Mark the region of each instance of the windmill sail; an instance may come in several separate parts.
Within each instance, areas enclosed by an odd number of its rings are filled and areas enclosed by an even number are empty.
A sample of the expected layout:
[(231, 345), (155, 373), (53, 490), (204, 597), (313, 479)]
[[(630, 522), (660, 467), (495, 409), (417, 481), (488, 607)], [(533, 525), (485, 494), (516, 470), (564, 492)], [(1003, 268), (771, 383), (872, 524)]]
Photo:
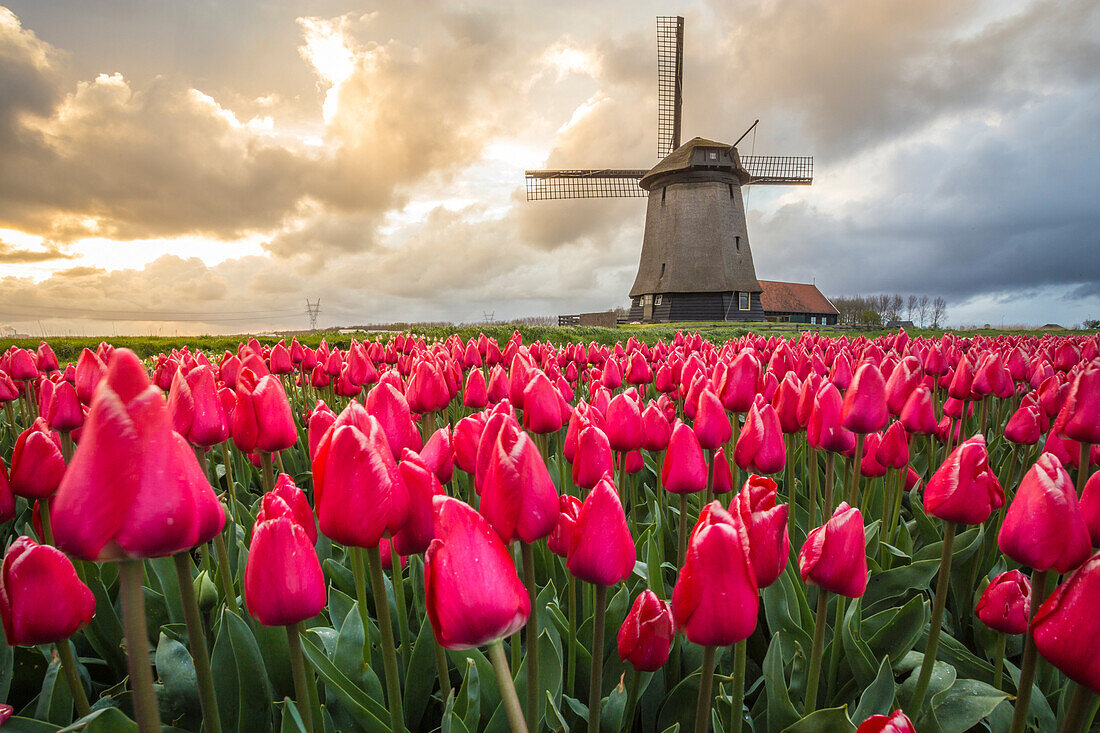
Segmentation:
[(813, 178), (813, 156), (740, 156), (741, 163), (752, 177), (748, 185), (811, 185)]
[(585, 170), (531, 170), (525, 171), (527, 201), (560, 199), (634, 197), (644, 197), (648, 192), (639, 187), (638, 182), (648, 171), (642, 170), (589, 169)]
[(682, 88), (683, 66), (683, 39), (684, 19), (680, 17), (657, 17), (658, 80), (658, 158), (662, 159), (680, 146), (681, 132)]

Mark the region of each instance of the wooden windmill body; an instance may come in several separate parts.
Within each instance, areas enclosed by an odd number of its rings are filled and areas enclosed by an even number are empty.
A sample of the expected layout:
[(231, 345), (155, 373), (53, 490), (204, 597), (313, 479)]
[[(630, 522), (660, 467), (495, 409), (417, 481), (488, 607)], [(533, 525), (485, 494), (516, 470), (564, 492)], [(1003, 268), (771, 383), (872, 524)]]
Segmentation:
[(762, 289), (753, 265), (741, 188), (747, 185), (809, 185), (812, 181), (812, 157), (764, 156), (740, 156), (735, 145), (696, 137), (680, 145), (683, 50), (683, 17), (658, 17), (657, 22), (658, 58), (658, 164), (649, 170), (618, 170), (606, 169), (526, 171), (527, 199), (532, 200), (649, 196), (638, 274), (631, 290), (630, 320), (645, 322), (733, 320), (765, 320), (760, 297)]

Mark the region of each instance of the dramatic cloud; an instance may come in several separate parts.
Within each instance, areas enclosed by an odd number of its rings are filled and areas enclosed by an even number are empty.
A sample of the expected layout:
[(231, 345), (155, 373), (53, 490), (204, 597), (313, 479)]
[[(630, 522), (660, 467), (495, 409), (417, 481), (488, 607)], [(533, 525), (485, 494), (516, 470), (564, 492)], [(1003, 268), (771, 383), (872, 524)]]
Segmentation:
[[(344, 324), (413, 319), (456, 320), (601, 309), (623, 304), (638, 263), (645, 199), (526, 202), (521, 187), (524, 168), (645, 168), (656, 163), (656, 91), (653, 13), (630, 2), (472, 3), (379, 1), (364, 15), (341, 0), (183, 5), (173, 12), (108, 0), (94, 13), (73, 0), (46, 3), (12, 0), (0, 13), (0, 231), (0, 282), (0, 319), (59, 327), (81, 318), (94, 324), (149, 314), (121, 329), (241, 330), (305, 324), (303, 299), (323, 298), (322, 323)], [(1077, 321), (1100, 308), (1100, 219), (1092, 179), (1100, 158), (1100, 7), (1092, 0), (983, 1), (834, 0), (702, 1), (686, 5), (684, 133), (732, 141), (758, 116), (762, 125), (741, 144), (742, 152), (816, 155), (813, 187), (748, 189), (751, 243), (760, 278), (814, 281), (828, 294), (892, 291), (946, 296), (954, 320)]]

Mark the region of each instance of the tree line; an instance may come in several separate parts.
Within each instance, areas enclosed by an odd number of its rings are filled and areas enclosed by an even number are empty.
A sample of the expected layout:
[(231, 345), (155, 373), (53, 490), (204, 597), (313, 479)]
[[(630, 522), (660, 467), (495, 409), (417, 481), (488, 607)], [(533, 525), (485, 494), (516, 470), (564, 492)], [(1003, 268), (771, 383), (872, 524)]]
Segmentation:
[(839, 310), (839, 324), (884, 326), (893, 321), (909, 321), (920, 327), (940, 328), (946, 325), (947, 317), (947, 303), (943, 297), (930, 298), (926, 295), (910, 295), (906, 296), (895, 294), (859, 295), (833, 297), (830, 302)]

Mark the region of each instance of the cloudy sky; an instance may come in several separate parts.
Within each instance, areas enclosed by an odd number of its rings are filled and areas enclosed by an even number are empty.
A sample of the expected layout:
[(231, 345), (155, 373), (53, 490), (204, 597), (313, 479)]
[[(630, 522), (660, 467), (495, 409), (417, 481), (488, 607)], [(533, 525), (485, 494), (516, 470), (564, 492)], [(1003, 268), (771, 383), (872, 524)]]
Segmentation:
[(735, 0), (661, 2), (376, 0), (372, 2), (264, 0), (0, 0), (0, 322), (29, 333), (204, 333), (306, 326), (305, 300), (321, 298), (321, 326), (409, 320), (467, 321), (603, 309), (625, 304), (640, 252), (645, 199), (527, 203), (521, 193), (525, 167), (649, 167), (656, 162), (655, 14), (685, 15), (684, 135), (733, 140), (758, 117), (761, 126), (741, 144), (742, 154), (814, 154), (816, 178), (812, 187), (746, 189), (752, 247), (759, 278), (816, 282), (827, 295), (886, 292), (946, 297), (951, 324), (1077, 322), (1100, 315), (1100, 6), (1093, 0)]

